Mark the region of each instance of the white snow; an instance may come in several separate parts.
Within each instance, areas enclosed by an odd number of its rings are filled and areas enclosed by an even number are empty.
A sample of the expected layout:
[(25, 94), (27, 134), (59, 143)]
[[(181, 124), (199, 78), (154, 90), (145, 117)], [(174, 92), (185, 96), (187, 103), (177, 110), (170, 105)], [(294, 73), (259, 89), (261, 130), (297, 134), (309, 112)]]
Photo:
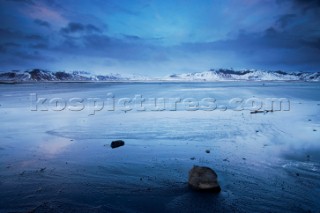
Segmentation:
[(105, 75), (92, 74), (89, 72), (84, 71), (64, 72), (51, 72), (43, 70), (28, 70), (24, 72), (14, 71), (0, 74), (0, 81), (28, 82), (39, 81), (111, 81), (144, 81), (142, 82), (153, 81), (208, 81), (212, 82), (219, 81), (320, 81), (320, 72), (311, 73), (305, 72), (301, 72), (289, 73), (278, 71), (249, 70), (242, 70), (238, 71), (223, 69), (218, 70), (212, 70), (208, 71), (191, 73), (175, 74), (163, 77), (150, 77), (143, 75), (135, 74), (127, 75), (113, 74), (113, 73)]

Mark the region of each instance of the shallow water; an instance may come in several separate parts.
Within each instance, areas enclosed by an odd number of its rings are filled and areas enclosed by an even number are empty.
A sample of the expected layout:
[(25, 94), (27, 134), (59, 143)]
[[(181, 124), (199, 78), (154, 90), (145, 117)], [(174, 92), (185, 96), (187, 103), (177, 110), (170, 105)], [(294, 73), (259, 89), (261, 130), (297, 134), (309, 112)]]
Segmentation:
[[(1, 118), (0, 131), (0, 212), (24, 212), (28, 211), (41, 212), (103, 212), (107, 211), (124, 212), (166, 211), (170, 212), (183, 211), (187, 212), (204, 211), (239, 212), (319, 212), (320, 174), (320, 83), (256, 82), (242, 82), (208, 83), (49, 83), (0, 85), (0, 114)], [(205, 98), (215, 98), (218, 108), (212, 111), (198, 110), (188, 112), (183, 104), (177, 104), (177, 110), (173, 110), (171, 106), (162, 111), (153, 111), (152, 102), (145, 102), (146, 111), (133, 110), (125, 112), (125, 108), (117, 105), (115, 111), (109, 111), (107, 104), (108, 93), (112, 93), (116, 100), (123, 98), (132, 98), (139, 93), (145, 98), (192, 98), (198, 100)], [(222, 190), (220, 194), (202, 194), (191, 191), (187, 186), (188, 172), (195, 165), (209, 166), (217, 172)], [(249, 110), (236, 111), (228, 104), (231, 98), (241, 98), (246, 100), (253, 97), (263, 99), (270, 98), (287, 98), (290, 102), (290, 110), (251, 114)], [(83, 111), (71, 111), (67, 108), (61, 111), (53, 111), (54, 105), (40, 106), (37, 111), (32, 111), (33, 107), (31, 93), (37, 93), (38, 98), (60, 98), (67, 100), (74, 98), (83, 98), (86, 105)], [(92, 103), (87, 98), (98, 98), (105, 101), (105, 108), (95, 112)], [(125, 141), (125, 146), (115, 149), (110, 148), (111, 140), (121, 139)], [(222, 106), (228, 106), (226, 111)]]

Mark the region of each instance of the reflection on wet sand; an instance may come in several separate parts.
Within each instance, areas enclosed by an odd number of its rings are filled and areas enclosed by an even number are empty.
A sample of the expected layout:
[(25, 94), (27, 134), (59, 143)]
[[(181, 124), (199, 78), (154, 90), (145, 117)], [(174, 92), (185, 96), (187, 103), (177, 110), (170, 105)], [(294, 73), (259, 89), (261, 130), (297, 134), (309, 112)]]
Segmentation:
[(74, 143), (74, 141), (69, 139), (58, 137), (47, 137), (40, 143), (39, 144), (39, 152), (45, 154), (51, 155), (55, 155), (59, 154), (64, 151), (67, 147), (73, 143)]

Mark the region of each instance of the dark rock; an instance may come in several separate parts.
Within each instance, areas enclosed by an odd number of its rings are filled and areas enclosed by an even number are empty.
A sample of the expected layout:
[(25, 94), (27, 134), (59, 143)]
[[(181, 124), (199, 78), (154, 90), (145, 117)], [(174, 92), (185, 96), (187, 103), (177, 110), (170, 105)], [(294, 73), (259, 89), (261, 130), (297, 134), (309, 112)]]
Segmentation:
[(56, 72), (55, 75), (58, 80), (72, 80), (72, 75), (68, 73), (63, 72), (59, 71), (61, 72)]
[(210, 149), (209, 151), (208, 149), (204, 152), (209, 153), (210, 153)]
[(221, 191), (221, 189), (218, 183), (217, 177), (218, 177), (214, 170), (208, 167), (194, 166), (189, 172), (189, 178), (188, 183), (191, 188), (195, 190), (202, 191), (206, 191), (215, 192), (217, 193)]
[(117, 141), (112, 141), (111, 146), (112, 149), (117, 148), (121, 146), (124, 146), (125, 144), (125, 142), (121, 140), (115, 140)]

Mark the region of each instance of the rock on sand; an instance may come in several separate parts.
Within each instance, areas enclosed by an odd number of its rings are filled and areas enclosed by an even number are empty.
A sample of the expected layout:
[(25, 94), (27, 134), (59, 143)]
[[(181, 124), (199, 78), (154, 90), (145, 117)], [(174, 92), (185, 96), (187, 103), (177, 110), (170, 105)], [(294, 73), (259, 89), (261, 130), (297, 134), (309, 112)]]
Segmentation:
[(217, 178), (217, 173), (216, 175), (215, 171), (208, 167), (194, 166), (189, 172), (189, 178), (188, 183), (190, 187), (194, 189), (199, 191), (203, 191), (220, 192), (221, 190), (220, 186), (219, 186)]
[(125, 142), (124, 144), (124, 141), (120, 140), (115, 140), (117, 141), (112, 141), (111, 145), (110, 145), (112, 149), (122, 146), (124, 146)]

